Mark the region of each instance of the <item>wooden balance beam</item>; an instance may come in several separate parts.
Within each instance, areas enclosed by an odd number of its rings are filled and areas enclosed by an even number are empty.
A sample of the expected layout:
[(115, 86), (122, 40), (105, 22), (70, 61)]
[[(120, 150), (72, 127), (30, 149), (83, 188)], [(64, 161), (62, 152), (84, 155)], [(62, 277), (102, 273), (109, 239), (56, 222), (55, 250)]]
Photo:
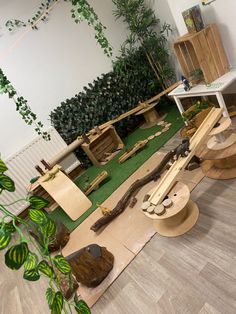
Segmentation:
[[(129, 116), (134, 114), (146, 108), (146, 110), (149, 106), (153, 106), (153, 103), (158, 101), (161, 97), (169, 93), (178, 86), (182, 83), (182, 81), (178, 81), (157, 95), (146, 101), (139, 104), (139, 105), (132, 109), (111, 120), (110, 120), (99, 126), (97, 127), (101, 130), (111, 125), (124, 119)], [(62, 160), (71, 153), (82, 144), (84, 143), (84, 139), (80, 136), (79, 137), (60, 152), (53, 158), (49, 162), (51, 166), (54, 166)], [(94, 129), (89, 131), (86, 135), (88, 136), (94, 133)]]

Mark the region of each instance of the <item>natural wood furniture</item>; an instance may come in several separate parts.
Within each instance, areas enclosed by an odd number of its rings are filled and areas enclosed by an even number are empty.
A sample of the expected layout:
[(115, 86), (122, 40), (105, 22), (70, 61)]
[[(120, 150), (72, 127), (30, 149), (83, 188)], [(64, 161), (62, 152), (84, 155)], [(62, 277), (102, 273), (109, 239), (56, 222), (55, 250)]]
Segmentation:
[(76, 220), (88, 209), (89, 209), (92, 204), (91, 202), (79, 188), (61, 171), (61, 167), (59, 165), (55, 165), (51, 171), (49, 171), (43, 176), (38, 179), (38, 182), (42, 187), (55, 201), (66, 213), (72, 220)]
[(145, 123), (142, 124), (141, 127), (143, 129), (151, 128), (152, 127), (165, 118), (167, 114), (160, 116), (155, 109), (155, 106), (160, 102), (158, 101), (150, 105), (147, 104), (147, 107), (142, 109), (143, 110), (138, 111), (135, 115), (143, 115), (145, 119)]
[(115, 156), (118, 152), (120, 150), (125, 146), (117, 133), (115, 129), (112, 125), (111, 125), (107, 127), (103, 129), (102, 129), (100, 134), (93, 135), (89, 136), (90, 143), (83, 143), (81, 146), (84, 151), (93, 164), (97, 166), (101, 166), (101, 165), (106, 163)]
[(163, 211), (156, 213), (155, 208), (159, 209), (160, 205), (154, 206), (154, 211), (151, 213), (148, 212), (148, 207), (144, 214), (149, 218), (153, 219), (153, 224), (156, 231), (161, 235), (169, 237), (175, 237), (183, 234), (190, 230), (194, 226), (198, 219), (199, 214), (199, 210), (197, 204), (193, 202), (190, 198), (190, 192), (188, 186), (181, 182), (177, 182), (168, 194), (168, 200), (171, 200), (171, 203), (167, 206), (165, 206), (165, 211)]
[(198, 208), (189, 198), (189, 193), (185, 187), (176, 184), (179, 173), (184, 170), (189, 162), (206, 139), (211, 130), (222, 115), (222, 109), (211, 108), (212, 109), (196, 132), (190, 140), (190, 151), (186, 157), (179, 157), (161, 179), (156, 187), (149, 194), (151, 195), (148, 201), (151, 207), (160, 205), (167, 196), (169, 196), (174, 204), (161, 216), (155, 214), (155, 207), (152, 214), (149, 217), (155, 221), (156, 219), (160, 220), (165, 219), (167, 221), (155, 222), (154, 226), (159, 233), (166, 236), (177, 236), (186, 232), (191, 229), (197, 221), (198, 213)]
[(214, 81), (213, 83), (207, 86), (208, 85), (203, 84), (199, 84), (191, 88), (189, 91), (185, 92), (183, 85), (181, 85), (173, 90), (170, 94), (168, 95), (173, 97), (179, 110), (181, 114), (185, 111), (181, 102), (181, 99), (195, 97), (201, 97), (212, 96), (210, 95), (216, 96), (219, 106), (224, 110), (222, 115), (229, 118), (229, 114), (223, 95), (227, 90), (236, 80), (236, 67), (232, 67), (230, 71)]
[(219, 121), (219, 126), (213, 129), (210, 134), (210, 138), (207, 143), (204, 143), (197, 153), (198, 157), (204, 161), (200, 164), (205, 175), (213, 179), (230, 179), (236, 177), (236, 129), (231, 128), (231, 119), (224, 118)]
[(107, 277), (109, 273), (112, 269), (114, 264), (114, 257), (112, 253), (108, 251), (105, 247), (102, 247), (96, 244), (92, 244), (77, 251), (66, 257), (66, 259), (69, 263), (71, 265), (72, 271), (78, 282), (88, 287), (96, 287)]
[(214, 81), (221, 76), (229, 71), (229, 64), (220, 36), (217, 26), (215, 24), (211, 24), (202, 30), (198, 32), (190, 34), (187, 34), (179, 38), (174, 44), (174, 49), (183, 72), (184, 76), (189, 79), (194, 71), (201, 69), (206, 83), (210, 83)]

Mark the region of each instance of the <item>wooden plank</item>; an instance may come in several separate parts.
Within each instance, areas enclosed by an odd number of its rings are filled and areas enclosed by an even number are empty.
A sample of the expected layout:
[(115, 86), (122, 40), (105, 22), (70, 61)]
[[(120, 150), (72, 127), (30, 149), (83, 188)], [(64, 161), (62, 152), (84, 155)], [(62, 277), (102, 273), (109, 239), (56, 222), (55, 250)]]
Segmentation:
[(211, 74), (212, 79), (214, 80), (218, 78), (219, 77), (214, 60), (211, 53), (210, 52), (210, 48), (208, 43), (206, 39), (205, 32), (201, 32), (203, 33), (199, 34), (198, 39), (204, 53), (205, 59), (208, 65), (209, 70)]
[(183, 73), (186, 78), (189, 78), (190, 73), (189, 72), (188, 68), (182, 53), (181, 50), (181, 45), (175, 43), (174, 46), (174, 48), (176, 55), (181, 67)]
[(156, 205), (160, 204), (168, 193), (175, 183), (178, 175), (184, 169), (195, 154), (196, 150), (199, 148), (203, 141), (204, 141), (215, 124), (220, 118), (222, 114), (223, 110), (218, 108), (213, 108), (191, 139), (190, 142), (190, 152), (187, 157), (181, 157), (174, 163), (166, 174), (162, 178), (150, 197), (149, 200), (152, 204)]
[(230, 72), (229, 71), (229, 62), (225, 52), (224, 46), (223, 46), (220, 34), (218, 29), (216, 25), (217, 24), (212, 24), (211, 26), (213, 34), (214, 39), (218, 48), (220, 58), (223, 68), (225, 72), (224, 73)]
[[(39, 183), (48, 193), (55, 201), (66, 213), (72, 220), (77, 220), (85, 211), (89, 209), (92, 204), (91, 202), (85, 195), (64, 173), (60, 171), (60, 166), (59, 168), (57, 164), (53, 169), (43, 176), (38, 180)], [(50, 174), (54, 174), (56, 175), (50, 178)], [(59, 171), (55, 173), (57, 169)]]
[(204, 32), (209, 49), (217, 71), (218, 75), (218, 77), (223, 76), (221, 75), (225, 74), (225, 70), (223, 66), (222, 62), (220, 58), (219, 50), (217, 44), (217, 42), (215, 41), (212, 29), (213, 28), (207, 27)]
[(198, 36), (192, 39), (192, 41), (193, 47), (197, 56), (199, 61), (200, 67), (204, 75), (205, 80), (208, 84), (209, 83), (215, 80), (214, 79), (208, 65), (208, 63), (206, 59), (205, 53), (202, 49), (202, 46)]
[(186, 45), (188, 52), (191, 57), (191, 61), (193, 66), (194, 71), (195, 70), (200, 68), (199, 62), (194, 50), (194, 49), (191, 42), (187, 41), (186, 41), (185, 45)]

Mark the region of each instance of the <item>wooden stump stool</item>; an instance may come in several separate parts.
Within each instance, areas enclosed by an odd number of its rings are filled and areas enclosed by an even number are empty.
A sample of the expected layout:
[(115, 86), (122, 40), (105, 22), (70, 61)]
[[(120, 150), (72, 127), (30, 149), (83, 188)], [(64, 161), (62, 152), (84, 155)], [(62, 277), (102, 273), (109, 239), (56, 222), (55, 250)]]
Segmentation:
[(160, 120), (164, 120), (167, 114), (165, 114), (161, 116), (160, 117), (155, 109), (155, 107), (159, 101), (149, 105), (147, 105), (147, 107), (137, 112), (136, 115), (138, 115), (143, 114), (143, 115), (145, 119), (145, 123), (141, 125), (141, 128), (144, 129), (152, 127), (157, 124)]
[(114, 261), (114, 257), (105, 247), (101, 247), (96, 244), (92, 244), (66, 257), (67, 261), (68, 261), (72, 268), (72, 272), (76, 278), (78, 282), (88, 287), (95, 287), (99, 285), (107, 276), (113, 267)]

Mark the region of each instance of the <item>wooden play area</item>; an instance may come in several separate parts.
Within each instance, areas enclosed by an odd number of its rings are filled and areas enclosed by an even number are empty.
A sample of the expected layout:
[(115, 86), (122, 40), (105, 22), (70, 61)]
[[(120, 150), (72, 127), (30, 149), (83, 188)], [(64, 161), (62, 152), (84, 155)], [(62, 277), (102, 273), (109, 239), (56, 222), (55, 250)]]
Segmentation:
[[(40, 313), (65, 314), (182, 314), (236, 314), (236, 308), (236, 252), (235, 210), (236, 194), (236, 68), (232, 35), (234, 17), (231, 12), (226, 21), (220, 0), (200, 1), (188, 9), (186, 1), (166, 1), (165, 8), (161, 2), (111, 0), (99, 3), (99, 15), (89, 1), (68, 1), (57, 5), (60, 1), (43, 1), (33, 17), (27, 21), (20, 20), (20, 11), (13, 20), (3, 21), (12, 35), (2, 53), (3, 69), (11, 69), (12, 82), (18, 82), (14, 74), (21, 59), (4, 64), (4, 59), (34, 30), (40, 31), (40, 23), (48, 24), (55, 5), (60, 18), (61, 34), (68, 34), (67, 41), (62, 36), (63, 50), (57, 40), (56, 52), (47, 51), (46, 59), (51, 55), (47, 74), (40, 72), (29, 58), (30, 68), (24, 69), (29, 77), (35, 72), (36, 87), (40, 86), (40, 93), (32, 88), (29, 100), (36, 98), (35, 107), (17, 91), (4, 71), (0, 67), (0, 92), (11, 102), (27, 127), (33, 127), (36, 137), (17, 131), (18, 124), (4, 116), (2, 136), (8, 142), (0, 157), (0, 249), (4, 257), (0, 264), (6, 266), (6, 272), (1, 269), (0, 291), (2, 295), (0, 305), (1, 313), (34, 314)], [(89, 36), (83, 44), (86, 24), (78, 38), (80, 45), (78, 54), (76, 34), (62, 19), (66, 5), (70, 7), (71, 18), (76, 25), (85, 22), (92, 28), (96, 46), (91, 44)], [(53, 62), (59, 57), (67, 65), (68, 73), (59, 67), (53, 69)], [(109, 22), (108, 36), (114, 36), (113, 47), (109, 42), (103, 20)], [(25, 73), (20, 82), (22, 91), (29, 84)], [(45, 62), (41, 65), (41, 55), (33, 54), (44, 71)], [(41, 294), (45, 296), (46, 306), (39, 307)], [(229, 9), (225, 3), (224, 10), (235, 12), (236, 4)], [(37, 290), (33, 282), (39, 280), (43, 283)], [(26, 285), (18, 289), (22, 279), (26, 280)], [(43, 97), (49, 90), (48, 104)], [(29, 57), (22, 49), (20, 57)], [(36, 114), (33, 109), (40, 105), (40, 111)], [(54, 36), (47, 39), (47, 45), (53, 41)], [(15, 138), (11, 141), (7, 134), (14, 134)], [(22, 32), (18, 38), (15, 33), (21, 28)], [(122, 19), (123, 25), (117, 24), (117, 19)], [(33, 48), (36, 41), (26, 45)], [(40, 50), (44, 43), (40, 36)], [(158, 10), (165, 16), (156, 16)], [(103, 54), (99, 55), (97, 48), (102, 49)], [(46, 34), (57, 34), (51, 31)]]

